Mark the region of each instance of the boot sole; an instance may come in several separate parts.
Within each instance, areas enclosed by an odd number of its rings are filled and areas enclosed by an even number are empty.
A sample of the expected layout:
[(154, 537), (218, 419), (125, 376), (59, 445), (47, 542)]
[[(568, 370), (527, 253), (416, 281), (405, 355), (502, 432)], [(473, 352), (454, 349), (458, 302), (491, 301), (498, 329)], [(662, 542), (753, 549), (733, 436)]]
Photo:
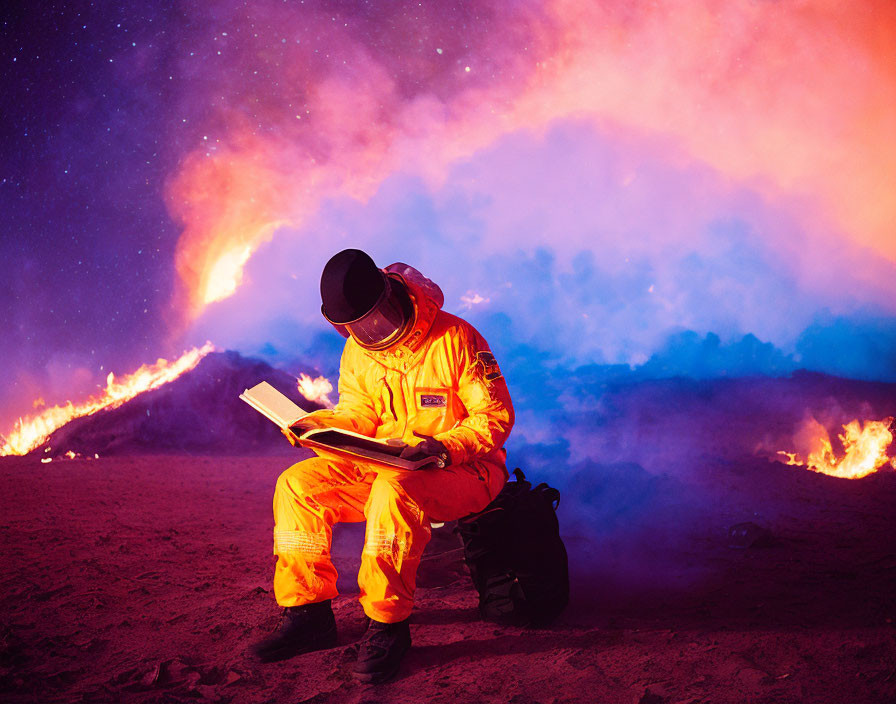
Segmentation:
[(386, 682), (394, 678), (398, 673), (400, 669), (400, 664), (387, 672), (375, 672), (367, 673), (353, 672), (354, 678), (361, 683), (366, 684), (378, 684)]
[(285, 647), (277, 650), (264, 653), (252, 653), (259, 662), (268, 663), (282, 661), (300, 655), (332, 648), (337, 645), (337, 633), (335, 627), (313, 642), (301, 647)]
[(397, 675), (401, 668), (401, 664), (410, 649), (409, 645), (404, 651), (401, 657), (396, 665), (388, 670), (383, 671), (361, 672), (353, 670), (353, 677), (358, 681), (365, 684), (378, 684), (383, 683), (392, 679)]

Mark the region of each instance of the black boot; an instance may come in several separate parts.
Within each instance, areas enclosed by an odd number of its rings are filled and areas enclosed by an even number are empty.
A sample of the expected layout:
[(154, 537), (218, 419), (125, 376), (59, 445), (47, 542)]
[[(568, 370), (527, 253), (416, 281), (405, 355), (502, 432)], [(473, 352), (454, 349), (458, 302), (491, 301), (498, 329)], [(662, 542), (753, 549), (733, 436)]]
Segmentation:
[(411, 644), (408, 619), (395, 623), (381, 623), (371, 619), (364, 637), (360, 643), (358, 658), (354, 668), (354, 677), (360, 681), (367, 683), (378, 683), (387, 681), (397, 674), (401, 661)]
[(334, 647), (337, 641), (336, 626), (330, 600), (301, 606), (284, 608), (279, 623), (271, 635), (253, 645), (251, 651), (261, 662), (271, 662), (286, 659), (302, 653)]

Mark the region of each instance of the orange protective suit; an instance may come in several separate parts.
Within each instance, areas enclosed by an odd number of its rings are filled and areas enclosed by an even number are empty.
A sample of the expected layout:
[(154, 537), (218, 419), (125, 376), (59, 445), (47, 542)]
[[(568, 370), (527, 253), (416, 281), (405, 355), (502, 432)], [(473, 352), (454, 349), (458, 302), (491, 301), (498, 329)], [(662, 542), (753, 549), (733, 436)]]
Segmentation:
[(415, 308), (415, 322), (404, 338), (382, 352), (366, 350), (349, 337), (342, 356), (339, 381), (339, 403), (331, 410), (317, 411), (303, 419), (320, 426), (338, 427), (376, 438), (399, 438), (410, 445), (421, 441), (413, 432), (433, 436), (447, 447), (452, 462), (444, 469), (398, 470), (332, 457), (315, 457), (291, 466), (278, 479), (274, 499), (274, 552), (278, 557), (274, 581), (276, 599), (281, 606), (297, 606), (335, 597), (337, 573), (330, 558), (331, 526), (338, 521), (368, 521), (359, 579), (362, 606), (368, 616), (383, 623), (405, 620), (412, 610), (416, 571), (424, 548), (430, 537), (430, 521), (449, 521), (483, 509), (497, 494), (507, 479), (503, 445), (513, 425), (514, 414), (506, 383), (484, 339), (466, 322), (441, 310), (441, 291), (409, 266), (393, 265), (384, 271), (405, 282)]

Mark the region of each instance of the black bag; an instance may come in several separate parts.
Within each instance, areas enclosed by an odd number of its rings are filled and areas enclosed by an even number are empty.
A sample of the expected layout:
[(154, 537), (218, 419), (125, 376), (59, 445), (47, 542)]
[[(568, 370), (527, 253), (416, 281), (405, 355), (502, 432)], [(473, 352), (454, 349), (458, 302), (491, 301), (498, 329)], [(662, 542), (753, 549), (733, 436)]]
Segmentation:
[(479, 607), (482, 617), (487, 620), (517, 625), (543, 625), (559, 614), (567, 604), (569, 595), (568, 560), (565, 547), (560, 537), (556, 509), (559, 504), (559, 491), (542, 482), (533, 489), (519, 468), (514, 470), (516, 481), (508, 482), (497, 497), (482, 511), (458, 521), (458, 530), (463, 541), (466, 562), (479, 595)]

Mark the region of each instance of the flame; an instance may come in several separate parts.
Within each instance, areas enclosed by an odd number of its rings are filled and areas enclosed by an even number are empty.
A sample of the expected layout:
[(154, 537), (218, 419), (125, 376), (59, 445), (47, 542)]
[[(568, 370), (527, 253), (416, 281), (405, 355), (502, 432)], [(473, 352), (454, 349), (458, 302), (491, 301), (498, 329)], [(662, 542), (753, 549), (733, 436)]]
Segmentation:
[(270, 146), (260, 144), (256, 138), (244, 135), (245, 139), (237, 145), (214, 153), (194, 152), (187, 158), (176, 176), (167, 184), (166, 197), (171, 214), (186, 227), (176, 249), (175, 266), (184, 287), (186, 311), (189, 318), (194, 319), (209, 305), (232, 296), (243, 282), (244, 267), (258, 247), (271, 239), (278, 228), (292, 222), (282, 214), (293, 212), (297, 207), (290, 208), (290, 199), (294, 194), (281, 186), (269, 168), (258, 162), (271, 161)]
[(173, 362), (160, 358), (153, 364), (142, 365), (138, 370), (117, 380), (113, 373), (109, 374), (104, 392), (76, 405), (70, 401), (63, 406), (54, 406), (46, 409), (38, 415), (18, 419), (10, 433), (3, 438), (3, 443), (0, 447), (0, 456), (15, 455), (24, 455), (40, 445), (50, 434), (63, 425), (76, 418), (93, 414), (105, 408), (116, 408), (141, 393), (160, 387), (195, 367), (203, 357), (214, 349), (214, 345), (208, 341), (204, 346), (190, 350)]
[(826, 429), (814, 419), (810, 419), (804, 426), (801, 432), (803, 443), (808, 446), (807, 459), (803, 461), (799, 453), (783, 451), (777, 453), (786, 458), (785, 464), (797, 466), (805, 466), (814, 471), (841, 478), (854, 479), (865, 477), (888, 464), (896, 470), (896, 457), (890, 459), (887, 453), (888, 448), (894, 439), (892, 430), (894, 421), (892, 417), (879, 421), (867, 421), (863, 424), (857, 419), (843, 426), (843, 432), (838, 437), (843, 447), (844, 455), (838, 459)]
[(247, 246), (240, 248), (236, 248), (222, 254), (211, 267), (206, 280), (203, 295), (203, 303), (207, 304), (225, 299), (234, 293), (242, 281), (242, 270), (252, 253), (253, 247)]
[(302, 373), (298, 380), (298, 390), (307, 400), (319, 403), (330, 409), (334, 406), (328, 395), (333, 392), (333, 385), (325, 376), (319, 376), (313, 379), (309, 375)]

